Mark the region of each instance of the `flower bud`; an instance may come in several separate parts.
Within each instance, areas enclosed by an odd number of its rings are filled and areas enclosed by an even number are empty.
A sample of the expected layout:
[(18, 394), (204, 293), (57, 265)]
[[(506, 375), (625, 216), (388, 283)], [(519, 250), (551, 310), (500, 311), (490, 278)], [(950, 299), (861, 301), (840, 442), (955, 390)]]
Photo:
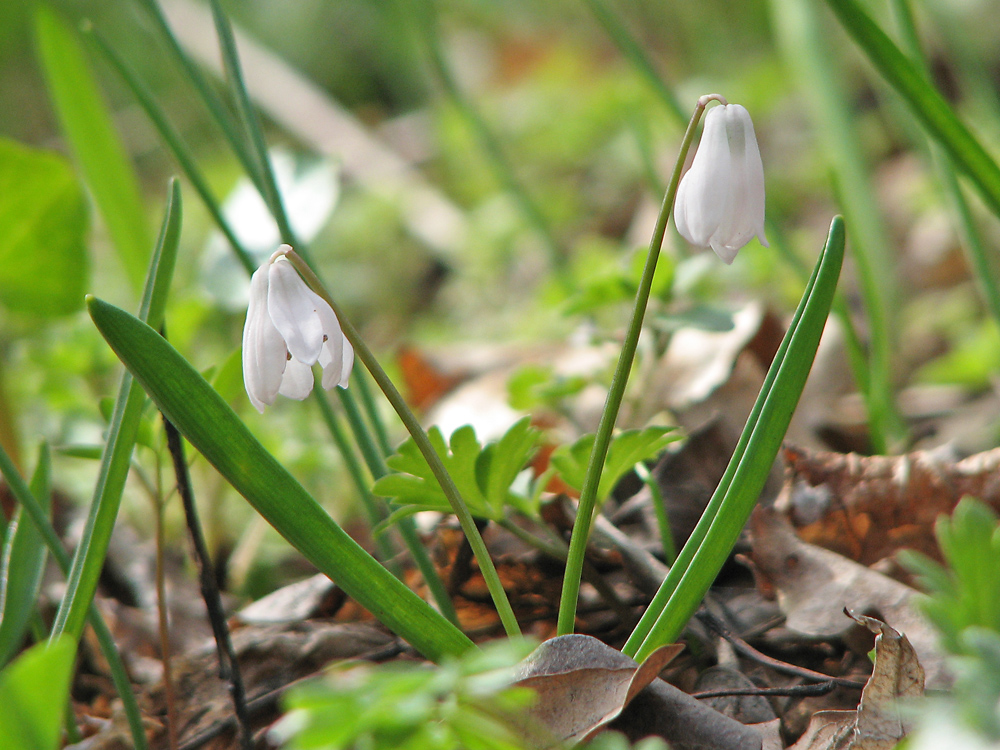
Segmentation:
[(703, 136), (691, 167), (681, 180), (674, 205), (675, 224), (679, 233), (693, 245), (712, 248), (725, 263), (731, 264), (739, 250), (756, 234), (762, 246), (768, 246), (764, 233), (764, 209), (765, 205), (763, 168), (751, 118), (742, 105), (726, 104), (712, 108), (706, 115)]

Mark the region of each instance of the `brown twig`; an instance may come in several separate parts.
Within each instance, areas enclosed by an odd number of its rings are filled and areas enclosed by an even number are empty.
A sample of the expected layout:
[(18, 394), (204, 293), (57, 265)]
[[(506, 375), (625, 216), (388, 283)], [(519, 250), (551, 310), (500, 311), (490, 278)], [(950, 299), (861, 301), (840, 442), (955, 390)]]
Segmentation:
[(692, 693), (691, 697), (698, 699), (704, 699), (718, 697), (741, 696), (783, 696), (802, 697), (824, 695), (831, 692), (839, 686), (834, 680), (827, 680), (826, 682), (814, 684), (769, 688), (745, 688), (725, 689)]
[(702, 621), (706, 626), (729, 643), (737, 653), (756, 662), (770, 667), (780, 672), (818, 682), (831, 682), (838, 686), (856, 689), (863, 689), (866, 683), (839, 677), (835, 677), (784, 662), (762, 653), (734, 634), (719, 618), (703, 609), (697, 615), (698, 619)]
[(233, 703), (239, 729), (238, 733), (241, 747), (245, 750), (252, 750), (252, 734), (244, 687), (229, 632), (214, 572), (198, 519), (180, 433), (174, 425), (163, 417), (168, 446), (177, 480), (177, 489), (182, 501), (199, 571), (200, 586), (217, 646), (221, 678), (229, 681)]

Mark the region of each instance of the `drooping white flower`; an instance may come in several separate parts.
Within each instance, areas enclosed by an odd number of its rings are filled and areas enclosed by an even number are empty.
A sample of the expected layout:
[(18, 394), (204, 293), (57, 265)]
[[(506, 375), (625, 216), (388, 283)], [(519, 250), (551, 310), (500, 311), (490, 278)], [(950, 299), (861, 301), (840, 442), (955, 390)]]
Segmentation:
[(327, 390), (337, 385), (346, 388), (354, 359), (354, 349), (344, 336), (335, 313), (328, 303), (309, 289), (284, 253), (292, 249), (285, 244), (255, 271), (251, 279), (248, 310), (243, 335), (242, 359), (245, 388), (254, 407), (262, 414), (266, 405), (273, 404), (278, 394), (301, 400), (308, 396), (313, 386), (312, 366), (318, 362), (323, 369), (322, 386)]
[(675, 224), (680, 234), (693, 245), (712, 248), (725, 263), (731, 264), (739, 251), (755, 234), (763, 246), (768, 246), (764, 233), (764, 208), (765, 204), (763, 167), (751, 119), (746, 109), (738, 104), (721, 104), (707, 113), (701, 142), (690, 169), (681, 180), (674, 205)]

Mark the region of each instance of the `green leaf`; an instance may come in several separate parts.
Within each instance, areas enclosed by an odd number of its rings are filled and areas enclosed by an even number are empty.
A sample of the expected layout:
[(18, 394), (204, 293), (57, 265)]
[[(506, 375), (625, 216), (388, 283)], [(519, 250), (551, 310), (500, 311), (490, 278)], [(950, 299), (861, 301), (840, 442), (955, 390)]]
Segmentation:
[(922, 555), (912, 552), (901, 557), (901, 562), (918, 576), (918, 583), (928, 594), (921, 603), (924, 611), (940, 632), (944, 646), (954, 654), (969, 654), (962, 642), (962, 633), (971, 627), (982, 627), (1000, 633), (1000, 528), (997, 515), (990, 507), (976, 499), (965, 497), (957, 505), (951, 517), (940, 516), (934, 529), (947, 568)]
[[(525, 499), (515, 497), (510, 488), (518, 473), (523, 469), (540, 438), (540, 432), (530, 426), (530, 418), (526, 417), (514, 424), (500, 440), (483, 448), (477, 440), (472, 426), (466, 425), (455, 431), (447, 445), (438, 427), (428, 430), (428, 437), (473, 515), (492, 520), (503, 519), (505, 505)], [(452, 509), (424, 457), (411, 439), (402, 444), (395, 455), (387, 459), (388, 466), (398, 472), (381, 478), (374, 485), (373, 492), (384, 497), (393, 497), (396, 502), (416, 505), (450, 514)]]
[(90, 188), (107, 229), (134, 289), (141, 289), (152, 244), (146, 220), (138, 182), (77, 38), (71, 29), (53, 10), (42, 4), (36, 9), (35, 26), (37, 50), (55, 109), (74, 156)]
[(931, 85), (918, 66), (910, 60), (881, 29), (855, 0), (826, 0), (843, 26), (886, 80), (904, 99), (923, 126), (951, 157), (957, 167), (970, 179), (982, 198), (996, 215), (1000, 217), (1000, 167), (961, 120), (941, 94)]
[(31, 648), (0, 673), (0, 732), (5, 750), (54, 750), (59, 747), (61, 727), (68, 698), (70, 682), (75, 654), (75, 645), (71, 638), (63, 638), (53, 642), (41, 643)]
[[(597, 494), (598, 501), (603, 502), (611, 493), (618, 481), (639, 462), (654, 457), (669, 443), (681, 439), (673, 427), (651, 427), (640, 430), (635, 429), (622, 432), (614, 436), (609, 447)], [(569, 446), (562, 446), (553, 452), (550, 461), (565, 482), (576, 489), (582, 489), (595, 439), (595, 434), (587, 434)]]
[(724, 475), (698, 523), (622, 651), (640, 661), (653, 649), (678, 637), (697, 608), (726, 560), (757, 501), (781, 444), (812, 365), (837, 286), (845, 248), (844, 220), (837, 215), (832, 222), (826, 243), (791, 323), (774, 359)]
[[(6, 664), (21, 646), (32, 614), (35, 610), (47, 556), (45, 544), (40, 532), (29, 519), (22, 507), (18, 506), (14, 519), (8, 528), (0, 565), (0, 667)], [(29, 490), (45, 511), (49, 511), (51, 490), (50, 485), (51, 463), (48, 447), (43, 444)]]
[[(81, 635), (86, 616), (95, 592), (120, 504), (134, 446), (139, 433), (145, 396), (126, 372), (123, 377), (110, 421), (107, 440), (85, 526), (68, 575), (67, 588), (57, 612), (52, 631), (55, 636), (68, 631), (77, 638)], [(162, 323), (178, 247), (182, 211), (179, 184), (173, 179), (169, 186), (167, 203), (161, 231), (151, 259), (149, 272), (140, 308), (140, 316), (158, 328)]]
[(379, 620), (432, 660), (461, 654), (473, 645), (460, 631), (392, 575), (351, 539), (306, 490), (265, 450), (229, 406), (183, 357), (151, 328), (124, 311), (91, 297), (87, 304), (93, 320), (114, 351), (170, 421), (177, 426), (187, 439), (281, 535)]
[(67, 314), (81, 308), (89, 271), (85, 240), (87, 225), (87, 213), (83, 192), (68, 162), (56, 154), (29, 148), (5, 139), (0, 139), (0, 245), (0, 301), (9, 311), (45, 317)]

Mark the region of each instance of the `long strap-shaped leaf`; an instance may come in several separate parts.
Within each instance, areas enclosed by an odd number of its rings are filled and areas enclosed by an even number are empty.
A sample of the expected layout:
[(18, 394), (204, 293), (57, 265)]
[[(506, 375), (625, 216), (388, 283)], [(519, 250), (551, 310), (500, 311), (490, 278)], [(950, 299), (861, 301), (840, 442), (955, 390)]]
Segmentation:
[(655, 648), (678, 637), (721, 568), (755, 504), (780, 446), (811, 367), (835, 292), (844, 254), (845, 236), (843, 219), (838, 216), (832, 222), (826, 244), (791, 324), (772, 364), (727, 470), (695, 529), (623, 650), (640, 661)]
[(955, 164), (973, 183), (982, 198), (996, 215), (1000, 217), (1000, 167), (955, 113), (939, 92), (930, 85), (918, 66), (910, 60), (872, 19), (855, 0), (826, 0), (847, 31), (885, 78), (907, 102), (918, 119), (953, 160)]
[(91, 317), (116, 354), (172, 423), (275, 529), (307, 558), (382, 622), (431, 660), (458, 655), (472, 646), (470, 639), (381, 566), (346, 533), (278, 461), (265, 450), (225, 401), (167, 341), (138, 319), (109, 304), (92, 297), (87, 299)]

